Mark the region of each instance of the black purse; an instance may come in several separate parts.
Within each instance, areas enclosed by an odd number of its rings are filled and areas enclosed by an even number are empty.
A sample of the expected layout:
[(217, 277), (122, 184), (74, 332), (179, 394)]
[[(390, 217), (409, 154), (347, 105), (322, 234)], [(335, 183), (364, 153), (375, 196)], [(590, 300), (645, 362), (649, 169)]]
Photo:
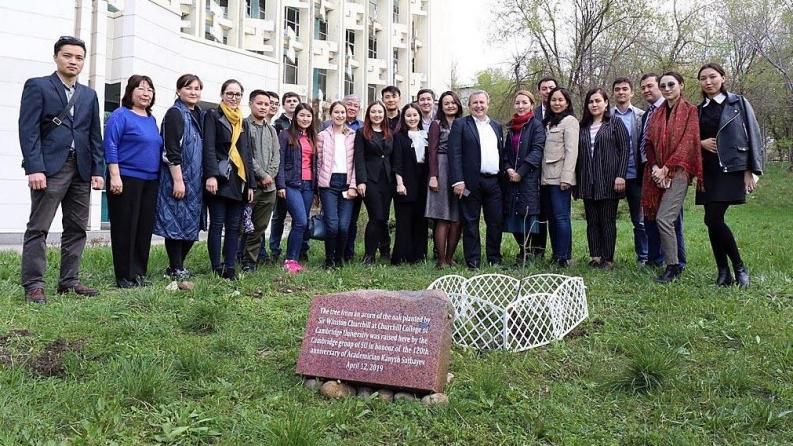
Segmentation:
[(219, 179), (225, 181), (229, 181), (233, 172), (232, 167), (230, 160), (228, 158), (218, 161)]
[(327, 234), (327, 230), (322, 213), (311, 216), (308, 223), (308, 229), (311, 239), (320, 240), (325, 240)]

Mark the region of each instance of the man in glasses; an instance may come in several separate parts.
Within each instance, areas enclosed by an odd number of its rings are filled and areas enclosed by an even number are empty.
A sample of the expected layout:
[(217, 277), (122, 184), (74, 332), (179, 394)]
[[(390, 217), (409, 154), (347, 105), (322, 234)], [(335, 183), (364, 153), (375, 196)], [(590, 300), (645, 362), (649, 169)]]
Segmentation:
[(62, 208), (61, 262), (57, 294), (73, 293), (84, 296), (96, 296), (99, 292), (82, 284), (79, 280), (80, 261), (86, 240), (91, 188), (100, 190), (104, 187), (102, 137), (97, 96), (94, 90), (76, 81), (85, 64), (86, 46), (82, 40), (69, 36), (62, 36), (54, 44), (55, 72), (49, 76), (27, 79), (22, 93), (19, 120), (19, 135), (24, 167), (31, 192), (31, 211), (23, 244), (21, 278), (27, 303), (46, 303), (44, 274), (47, 266), (46, 239), (58, 207)]
[[(646, 133), (651, 118), (657, 109), (663, 105), (665, 100), (661, 93), (658, 83), (660, 76), (654, 73), (645, 73), (640, 80), (640, 86), (641, 94), (648, 104), (648, 108), (641, 118), (641, 132), (639, 138), (639, 154), (641, 161), (639, 170), (643, 172), (647, 161), (646, 154)], [(644, 225), (647, 241), (647, 265), (660, 267), (664, 265), (664, 257), (660, 242), (660, 235), (655, 221), (645, 220)], [(681, 270), (686, 266), (686, 251), (683, 233), (683, 212), (682, 208), (675, 222), (675, 227), (678, 249), (678, 259)]]

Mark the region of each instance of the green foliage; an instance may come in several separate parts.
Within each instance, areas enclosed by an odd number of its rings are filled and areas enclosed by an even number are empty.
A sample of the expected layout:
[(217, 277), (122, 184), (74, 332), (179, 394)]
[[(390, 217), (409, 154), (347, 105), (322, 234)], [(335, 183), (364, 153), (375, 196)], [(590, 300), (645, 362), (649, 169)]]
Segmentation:
[(176, 394), (175, 375), (171, 364), (151, 355), (146, 354), (118, 358), (110, 364), (106, 378), (107, 387), (112, 389), (112, 395), (119, 396), (127, 404), (151, 404), (170, 400)]

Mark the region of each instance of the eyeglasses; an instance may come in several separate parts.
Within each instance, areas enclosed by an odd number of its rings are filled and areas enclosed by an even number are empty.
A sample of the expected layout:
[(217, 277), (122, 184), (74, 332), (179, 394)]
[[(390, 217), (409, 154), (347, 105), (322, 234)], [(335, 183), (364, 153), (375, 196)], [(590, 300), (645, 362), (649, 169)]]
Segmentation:
[(659, 88), (663, 90), (670, 90), (674, 88), (677, 84), (676, 82), (670, 82), (668, 83), (663, 83), (659, 84)]
[(223, 94), (228, 98), (233, 99), (238, 99), (242, 97), (242, 93), (234, 92), (227, 92)]

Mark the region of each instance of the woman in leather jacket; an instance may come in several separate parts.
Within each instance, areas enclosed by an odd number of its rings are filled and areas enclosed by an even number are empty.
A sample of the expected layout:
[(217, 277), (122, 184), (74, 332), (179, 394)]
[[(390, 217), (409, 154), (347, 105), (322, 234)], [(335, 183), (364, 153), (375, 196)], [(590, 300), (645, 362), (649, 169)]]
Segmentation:
[[(707, 227), (712, 249), (718, 270), (716, 285), (727, 286), (735, 282), (742, 287), (748, 286), (750, 281), (748, 272), (742, 260), (733, 234), (723, 219), (730, 205), (746, 203), (746, 193), (751, 193), (756, 186), (756, 175), (762, 175), (764, 156), (764, 146), (761, 138), (759, 126), (751, 106), (744, 97), (728, 92), (724, 85), (725, 70), (715, 62), (702, 65), (698, 73), (698, 80), (705, 100), (699, 105), (700, 131), (703, 162), (703, 184), (696, 196), (696, 204), (704, 205), (705, 213), (704, 221)], [(732, 263), (735, 276), (734, 281), (728, 263), (728, 258)]]

